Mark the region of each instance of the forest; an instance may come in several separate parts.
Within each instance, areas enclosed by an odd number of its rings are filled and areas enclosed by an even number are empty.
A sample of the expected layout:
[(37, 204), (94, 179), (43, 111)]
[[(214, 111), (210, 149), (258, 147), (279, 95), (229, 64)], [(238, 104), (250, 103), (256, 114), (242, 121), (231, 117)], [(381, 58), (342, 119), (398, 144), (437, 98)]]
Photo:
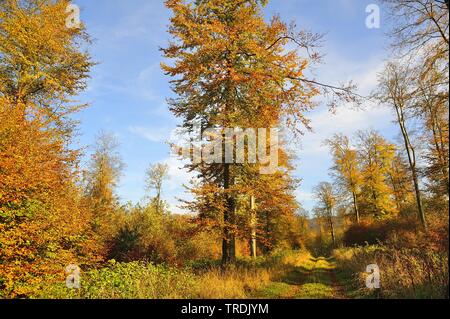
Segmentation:
[[(284, 21), (280, 16), (267, 17), (264, 13), (269, 0), (164, 0), (165, 9), (170, 13), (166, 45), (160, 49), (160, 67), (169, 80), (173, 96), (167, 96), (168, 111), (179, 121), (180, 138), (171, 145), (187, 163), (182, 169), (195, 176), (183, 185), (192, 198), (177, 201), (180, 208), (171, 206), (163, 195), (170, 178), (167, 162), (149, 163), (145, 173), (145, 199), (138, 203), (124, 201), (117, 192), (125, 165), (116, 134), (99, 130), (92, 154), (84, 161), (86, 145), (75, 147), (80, 125), (75, 115), (92, 106), (78, 101), (77, 96), (88, 89), (94, 66), (103, 63), (89, 52), (93, 39), (82, 21), (78, 26), (69, 0), (0, 0), (0, 299), (409, 299), (449, 299), (448, 255), (449, 251), (449, 27), (448, 0), (379, 0), (390, 22), (386, 38), (386, 63), (377, 78), (375, 91), (362, 95), (356, 82), (339, 84), (314, 76), (313, 68), (333, 68), (323, 62), (327, 53), (320, 50), (329, 37)], [(328, 172), (329, 180), (319, 181), (313, 191), (314, 209), (304, 209), (295, 194), (305, 183), (294, 174), (297, 147), (306, 133), (315, 131), (307, 114), (319, 106), (321, 99), (332, 115), (345, 103), (364, 113), (366, 103), (389, 107), (399, 138), (394, 142), (382, 132), (369, 127), (354, 134), (336, 133), (322, 141), (333, 162), (322, 170)], [(198, 127), (202, 136), (199, 143), (207, 148), (199, 151), (195, 142), (187, 152), (183, 140), (192, 139)], [(266, 170), (270, 154), (277, 168)], [(259, 128), (283, 130), (280, 136)], [(229, 134), (227, 128), (243, 128), (242, 132)]]

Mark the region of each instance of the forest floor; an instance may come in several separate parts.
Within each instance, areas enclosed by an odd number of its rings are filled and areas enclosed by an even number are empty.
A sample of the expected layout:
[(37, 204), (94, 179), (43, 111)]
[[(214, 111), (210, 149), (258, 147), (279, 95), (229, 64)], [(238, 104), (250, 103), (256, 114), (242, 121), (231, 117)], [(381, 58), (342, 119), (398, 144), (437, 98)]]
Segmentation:
[(281, 275), (277, 280), (273, 281), (262, 289), (256, 292), (254, 298), (283, 299), (348, 299), (344, 286), (339, 281), (337, 275), (336, 264), (333, 258), (307, 256), (309, 258), (302, 258), (300, 257), (292, 263), (285, 274)]

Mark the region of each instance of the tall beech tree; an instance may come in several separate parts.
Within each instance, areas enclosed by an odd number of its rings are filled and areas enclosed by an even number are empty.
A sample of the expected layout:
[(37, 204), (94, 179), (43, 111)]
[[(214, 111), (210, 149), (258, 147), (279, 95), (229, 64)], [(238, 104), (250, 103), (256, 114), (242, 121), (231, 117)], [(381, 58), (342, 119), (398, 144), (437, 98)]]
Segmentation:
[(422, 195), (419, 182), (419, 169), (417, 164), (418, 160), (417, 150), (417, 146), (412, 140), (409, 125), (408, 127), (412, 107), (415, 103), (414, 95), (414, 72), (406, 66), (396, 63), (391, 62), (387, 64), (385, 71), (379, 77), (379, 97), (382, 102), (386, 103), (392, 107), (396, 115), (396, 119), (400, 129), (404, 144), (404, 149), (407, 155), (409, 166), (411, 173), (412, 182), (414, 186), (418, 215), (420, 221), (424, 229), (427, 229), (427, 225), (425, 213), (422, 201)]
[[(210, 128), (258, 127), (271, 128), (285, 125), (300, 132), (310, 124), (304, 113), (312, 108), (315, 104), (310, 100), (319, 93), (331, 94), (338, 98), (352, 99), (351, 86), (339, 87), (321, 84), (313, 79), (307, 79), (304, 74), (309, 64), (320, 61), (320, 55), (315, 51), (321, 39), (320, 35), (304, 31), (296, 32), (294, 24), (287, 25), (278, 17), (274, 17), (267, 23), (264, 19), (262, 12), (267, 0), (200, 0), (189, 2), (178, 0), (168, 0), (165, 5), (173, 11), (169, 31), (174, 39), (167, 48), (162, 49), (166, 58), (173, 61), (172, 65), (162, 64), (163, 70), (173, 78), (172, 85), (177, 98), (170, 100), (171, 111), (183, 120), (182, 126), (190, 132), (196, 124), (204, 130)], [(222, 197), (223, 201), (216, 202), (215, 207), (209, 207), (209, 211), (223, 216), (223, 264), (233, 262), (235, 258), (235, 229), (236, 197), (239, 192), (239, 177), (249, 165), (192, 163), (188, 168), (199, 172), (200, 186), (214, 193), (206, 198)]]
[(426, 168), (426, 176), (430, 184), (430, 190), (436, 198), (448, 198), (449, 190), (448, 126), (449, 72), (449, 1), (445, 0), (383, 0), (388, 6), (388, 17), (393, 21), (390, 35), (395, 55), (404, 58), (409, 57), (410, 70), (414, 68), (415, 79), (410, 79), (414, 84), (413, 92), (415, 96), (412, 114), (415, 118), (423, 119), (424, 128), (428, 131), (429, 145), (425, 156), (429, 165)]

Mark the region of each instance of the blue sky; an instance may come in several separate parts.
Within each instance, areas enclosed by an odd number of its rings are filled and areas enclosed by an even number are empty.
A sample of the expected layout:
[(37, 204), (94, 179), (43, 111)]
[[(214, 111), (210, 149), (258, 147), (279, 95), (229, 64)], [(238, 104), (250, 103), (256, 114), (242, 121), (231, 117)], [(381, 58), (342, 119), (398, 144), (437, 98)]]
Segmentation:
[[(94, 144), (99, 131), (113, 132), (121, 143), (120, 150), (126, 166), (118, 191), (121, 200), (137, 202), (144, 196), (144, 186), (145, 170), (151, 163), (164, 162), (170, 166), (170, 180), (166, 183), (163, 196), (170, 204), (174, 212), (179, 212), (176, 198), (189, 198), (181, 184), (189, 182), (189, 175), (181, 169), (182, 165), (178, 160), (170, 155), (170, 150), (166, 142), (178, 122), (167, 109), (166, 98), (172, 97), (167, 78), (158, 67), (162, 59), (159, 47), (166, 46), (170, 38), (166, 31), (170, 12), (164, 6), (162, 0), (74, 0), (81, 9), (81, 18), (94, 40), (90, 50), (95, 61), (99, 63), (93, 70), (88, 90), (80, 96), (78, 100), (91, 103), (89, 107), (76, 116), (81, 122), (78, 140), (79, 145), (84, 147)], [(365, 27), (366, 6), (374, 1), (354, 0), (271, 0), (265, 11), (266, 18), (278, 13), (285, 21), (295, 20), (298, 27), (326, 34), (323, 50), (326, 54), (325, 63), (317, 68), (316, 75), (323, 82), (334, 84), (341, 83), (352, 79), (359, 85), (361, 94), (369, 93), (376, 85), (376, 76), (388, 55), (383, 20), (380, 29), (369, 29)], [(365, 112), (354, 110), (347, 105), (341, 105), (336, 114), (330, 114), (324, 104), (308, 114), (315, 132), (309, 133), (294, 147), (298, 158), (295, 175), (304, 181), (295, 194), (306, 209), (310, 209), (315, 205), (310, 191), (318, 182), (329, 180), (328, 169), (331, 163), (327, 148), (322, 146), (322, 141), (338, 132), (352, 134), (360, 129), (373, 128), (378, 130), (387, 138), (393, 140), (397, 135), (391, 112), (382, 106), (368, 105)], [(93, 147), (87, 147), (86, 158), (90, 155)]]

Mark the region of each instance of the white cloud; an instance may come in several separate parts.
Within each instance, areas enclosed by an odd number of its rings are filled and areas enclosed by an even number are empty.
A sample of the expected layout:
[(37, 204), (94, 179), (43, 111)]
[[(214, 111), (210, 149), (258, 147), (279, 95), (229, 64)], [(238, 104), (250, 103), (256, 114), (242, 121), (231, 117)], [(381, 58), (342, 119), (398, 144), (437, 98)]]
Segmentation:
[(130, 126), (129, 129), (130, 132), (139, 136), (142, 138), (146, 139), (149, 141), (157, 143), (161, 143), (166, 142), (169, 138), (171, 134), (171, 129), (165, 128), (151, 128), (139, 126)]

